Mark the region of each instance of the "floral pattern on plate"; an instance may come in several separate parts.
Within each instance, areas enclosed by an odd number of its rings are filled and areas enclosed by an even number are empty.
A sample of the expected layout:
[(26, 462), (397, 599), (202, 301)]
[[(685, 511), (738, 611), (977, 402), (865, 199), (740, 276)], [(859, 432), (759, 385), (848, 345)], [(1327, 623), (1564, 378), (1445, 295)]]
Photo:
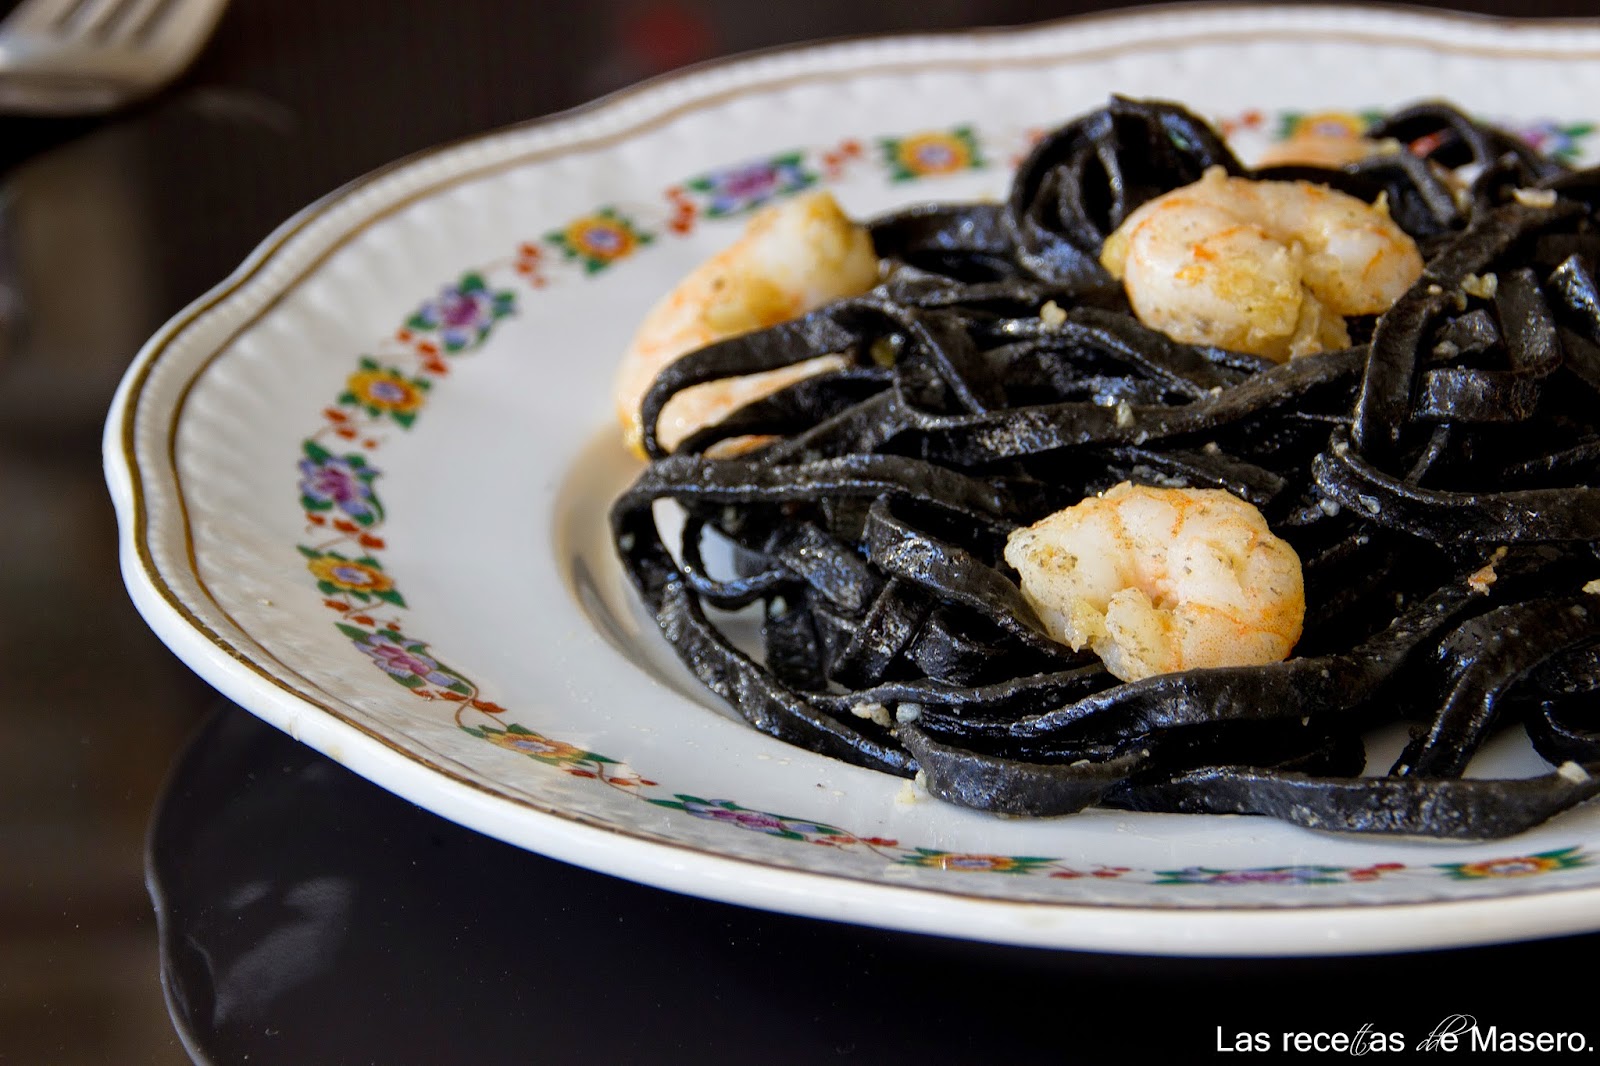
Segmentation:
[[(381, 472), (370, 459), (388, 428), (412, 429), (438, 380), (449, 372), (444, 358), (479, 350), (489, 341), (498, 322), (518, 312), (518, 295), (496, 278), (543, 290), (551, 281), (539, 242), (524, 242), (509, 261), (469, 270), (421, 304), (373, 355), (362, 355), (318, 430), (305, 440), (296, 462), (307, 531), (333, 534), (316, 546), (298, 545), (326, 606), (340, 616), (335, 628), (380, 670), (417, 697), (454, 705), (454, 721), (465, 733), (578, 778), (631, 793), (654, 805), (735, 828), (815, 845), (871, 851), (898, 865), (961, 873), (1140, 880), (1150, 884), (1219, 887), (1267, 884), (1328, 885), (1420, 874), (1463, 880), (1533, 876), (1592, 865), (1594, 859), (1580, 847), (1466, 863), (1326, 865), (1150, 870), (1073, 862), (1054, 856), (967, 853), (913, 846), (810, 819), (752, 809), (729, 799), (650, 795), (659, 786), (619, 761), (505, 720), (507, 709), (483, 697), (475, 683), (442, 663), (427, 641), (402, 635), (403, 596), (378, 556), (386, 513), (373, 487)], [(656, 224), (606, 205), (547, 234), (543, 240), (589, 277), (639, 252), (657, 239), (651, 225), (681, 237), (700, 220), (727, 220), (836, 177), (866, 156), (856, 141), (825, 149), (799, 150), (713, 170), (665, 189)], [(985, 144), (974, 125), (879, 138), (876, 161), (885, 182), (920, 180), (985, 167), (991, 157), (1018, 158), (1039, 135), (1037, 130)], [(1309, 136), (1361, 136), (1378, 112), (1247, 112), (1219, 123), (1233, 137), (1266, 130), (1274, 141)], [(1526, 128), (1529, 141), (1571, 155), (1595, 127), (1545, 122)], [(361, 449), (330, 451), (328, 437)], [(371, 612), (375, 606), (393, 610), (381, 619)]]

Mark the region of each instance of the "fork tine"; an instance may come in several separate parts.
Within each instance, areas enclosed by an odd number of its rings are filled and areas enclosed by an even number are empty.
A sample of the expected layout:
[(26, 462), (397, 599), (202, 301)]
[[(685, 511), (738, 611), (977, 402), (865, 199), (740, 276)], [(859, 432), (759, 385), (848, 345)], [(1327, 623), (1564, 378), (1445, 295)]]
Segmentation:
[(102, 114), (147, 95), (174, 80), (199, 53), (227, 5), (227, 0), (23, 0), (0, 26), (0, 113)]
[(141, 42), (146, 48), (177, 52), (195, 51), (207, 40), (227, 5), (225, 0), (127, 0), (131, 14), (121, 22), (127, 33)]
[(167, 0), (111, 0), (116, 9), (108, 21), (107, 31), (109, 35), (122, 39), (136, 39), (142, 37), (158, 17)]
[(125, 6), (125, 0), (80, 0), (76, 9), (63, 19), (63, 27), (73, 33), (89, 37), (99, 36), (106, 31), (108, 22), (117, 17), (119, 10)]
[(23, 0), (0, 25), (7, 32), (15, 31), (26, 33), (49, 33), (58, 30), (80, 7), (84, 0)]

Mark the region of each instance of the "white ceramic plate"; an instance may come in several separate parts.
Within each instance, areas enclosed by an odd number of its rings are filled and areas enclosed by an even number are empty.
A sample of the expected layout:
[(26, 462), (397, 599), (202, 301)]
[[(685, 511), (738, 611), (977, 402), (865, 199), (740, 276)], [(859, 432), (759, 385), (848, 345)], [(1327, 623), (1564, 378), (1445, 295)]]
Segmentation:
[[(1335, 837), (1258, 819), (1089, 813), (1061, 820), (1004, 820), (907, 795), (901, 781), (792, 749), (752, 731), (698, 691), (627, 593), (603, 529), (607, 505), (636, 469), (620, 450), (607, 394), (612, 367), (636, 320), (675, 278), (734, 235), (753, 204), (808, 184), (829, 186), (858, 217), (911, 201), (997, 194), (1032, 136), (1120, 93), (1171, 97), (1225, 123), (1245, 157), (1292, 131), (1360, 124), (1362, 112), (1438, 95), (1531, 132), (1548, 149), (1591, 155), (1600, 89), (1600, 26), (1509, 23), (1341, 8), (1185, 8), (1014, 31), (861, 41), (759, 56), (655, 83), (577, 112), (428, 153), (351, 185), (290, 220), (225, 283), (161, 331), (139, 355), (116, 398), (105, 440), (128, 587), (152, 627), (198, 672), (235, 701), (383, 786), (452, 819), (526, 848), (668, 889), (801, 914), (958, 936), (1037, 945), (1172, 954), (1283, 954), (1401, 950), (1600, 928), (1600, 809), (1577, 810), (1517, 839), (1469, 846)], [(1516, 773), (1528, 756), (1507, 748), (1499, 768)]]

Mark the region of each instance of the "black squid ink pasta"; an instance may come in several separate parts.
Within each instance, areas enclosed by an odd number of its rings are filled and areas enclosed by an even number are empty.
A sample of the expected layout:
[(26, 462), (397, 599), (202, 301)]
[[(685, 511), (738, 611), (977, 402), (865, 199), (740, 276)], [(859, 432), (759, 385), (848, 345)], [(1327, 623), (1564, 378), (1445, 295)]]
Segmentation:
[[(893, 775), (923, 774), (928, 791), (957, 805), (1041, 817), (1095, 806), (1140, 811), (1262, 814), (1317, 829), (1475, 839), (1513, 835), (1600, 793), (1600, 288), (1600, 170), (1575, 170), (1439, 102), (1390, 113), (1369, 134), (1410, 146), (1339, 167), (1245, 168), (1211, 127), (1176, 105), (1118, 98), (1045, 137), (1020, 167), (1004, 203), (928, 203), (870, 222), (886, 279), (869, 293), (684, 355), (657, 376), (641, 405), (648, 467), (613, 506), (615, 546), (636, 589), (688, 669), (758, 730), (799, 746)], [(1125, 481), (1224, 489), (1256, 506), (1304, 566), (1304, 632), (1289, 659), (1261, 666), (1199, 668), (1119, 682), (1093, 656), (1050, 640), (1002, 555), (1009, 532)], [(1423, 254), (1424, 273), (1384, 314), (1350, 319), (1351, 346), (1284, 362), (1172, 339), (1141, 324), (1099, 257), (1104, 240), (1139, 205), (1216, 167), (1233, 176), (1318, 182), (1386, 208)], [(665, 452), (654, 426), (668, 398), (696, 384), (785, 366), (839, 352), (848, 364), (748, 404)], [(1523, 780), (1463, 776), (1485, 739), (1520, 725), (1551, 770)], [(1394, 765), (1366, 777), (1365, 733), (1401, 721), (1411, 737)], [(718, 625), (719, 613), (760, 605), (762, 654), (742, 653)], [(686, 513), (681, 543), (668, 550), (652, 509), (669, 498)], [(738, 573), (713, 576), (703, 563), (706, 538), (732, 542)], [(769, 442), (731, 458), (707, 454), (721, 440), (770, 434)]]

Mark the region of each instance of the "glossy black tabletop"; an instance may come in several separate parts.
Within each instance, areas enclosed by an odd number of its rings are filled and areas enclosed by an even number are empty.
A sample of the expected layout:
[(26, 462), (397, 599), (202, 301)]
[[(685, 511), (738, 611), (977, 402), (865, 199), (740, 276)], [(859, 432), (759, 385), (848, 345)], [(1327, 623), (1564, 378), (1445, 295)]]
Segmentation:
[(1530, 975), (1581, 973), (1600, 946), (1600, 935), (1446, 952), (1315, 959), (1170, 959), (1026, 949), (899, 933), (774, 914), (674, 894), (579, 869), (498, 843), (395, 798), (234, 707), (222, 707), (208, 720), (176, 768), (151, 837), (150, 871), (173, 1015), (197, 1057), (221, 1063), (865, 1063), (884, 1064), (1147, 1061), (1209, 1059), (1243, 1032), (1357, 1034), (1363, 1025), (1418, 1041), (1450, 1015), (1469, 1014), (1504, 1031), (1578, 1030), (1599, 1038), (1581, 995)]
[[(1587, 1016), (1549, 975), (1576, 970), (1600, 948), (1597, 936), (1410, 956), (1309, 960), (1167, 960), (1002, 948), (790, 918), (677, 896), (566, 866), (470, 833), (402, 802), (218, 700), (145, 628), (123, 593), (98, 449), (111, 390), (144, 338), (227, 273), (280, 221), (342, 183), (418, 149), (569, 107), (688, 63), (763, 47), (842, 35), (1019, 23), (1122, 5), (1034, 0), (759, 3), (735, 0), (621, 0), (566, 4), (508, 0), (233, 0), (212, 41), (189, 74), (154, 100), (108, 119), (0, 119), (0, 663), (0, 1063), (183, 1063), (189, 1056), (222, 1063), (1054, 1061), (1216, 1056), (1217, 1031), (1357, 1031), (1363, 1023), (1417, 1034), (1457, 1011), (1535, 1031), (1582, 1027)], [(1459, 2), (1455, 10), (1566, 17), (1596, 14), (1590, 1)]]

